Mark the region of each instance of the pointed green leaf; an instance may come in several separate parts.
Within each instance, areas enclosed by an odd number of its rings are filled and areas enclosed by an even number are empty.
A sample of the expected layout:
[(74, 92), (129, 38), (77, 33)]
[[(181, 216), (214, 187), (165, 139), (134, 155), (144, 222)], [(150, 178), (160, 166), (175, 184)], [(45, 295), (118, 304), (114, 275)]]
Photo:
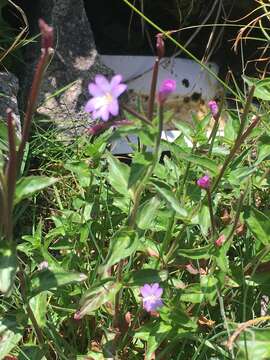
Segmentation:
[(145, 202), (139, 207), (137, 216), (136, 220), (138, 228), (145, 230), (150, 228), (157, 214), (157, 211), (160, 206), (160, 201), (156, 196)]
[(192, 259), (209, 259), (211, 256), (211, 252), (213, 248), (213, 245), (210, 244), (203, 247), (188, 249), (181, 249), (177, 251), (178, 255), (181, 256)]
[(240, 334), (239, 338), (236, 339), (236, 344), (239, 350), (236, 357), (237, 360), (255, 359), (261, 360), (265, 359), (265, 360), (270, 358), (270, 341), (269, 343), (270, 335), (270, 328), (261, 329), (263, 328), (248, 328)]
[(108, 179), (112, 187), (119, 193), (123, 195), (127, 196), (131, 194), (131, 190), (128, 190), (128, 184), (130, 172), (130, 168), (129, 166), (125, 164), (120, 162), (117, 158), (110, 154), (108, 154), (107, 157), (109, 165), (109, 170)]
[(270, 99), (270, 80), (269, 78), (263, 79), (253, 78), (245, 76), (242, 76), (245, 82), (250, 86), (251, 86), (255, 85), (255, 89), (254, 96), (255, 97), (259, 99), (269, 101)]
[(136, 232), (127, 228), (123, 228), (118, 231), (114, 235), (110, 242), (109, 252), (107, 257), (105, 261), (105, 265), (101, 267), (101, 271), (104, 271), (121, 260), (133, 254), (139, 248), (140, 242), (138, 236)]
[(147, 171), (153, 160), (153, 154), (148, 152), (149, 153), (136, 153), (134, 157), (131, 165), (129, 178), (128, 181), (128, 188), (132, 188), (131, 187), (136, 185), (137, 183), (142, 181)]
[(129, 272), (124, 275), (124, 279), (123, 280), (126, 285), (133, 286), (141, 286), (147, 283), (149, 284), (154, 283), (159, 283), (163, 281), (166, 281), (168, 277), (168, 272), (165, 270), (160, 271), (153, 269), (141, 269), (143, 270), (133, 271)]
[(265, 245), (269, 244), (270, 240), (270, 218), (266, 215), (255, 208), (247, 209), (244, 213), (244, 218), (250, 230), (256, 239), (258, 240)]
[(36, 296), (38, 294), (43, 291), (54, 289), (56, 289), (61, 286), (66, 285), (71, 283), (85, 281), (88, 277), (84, 274), (75, 272), (53, 271), (46, 269), (39, 272), (37, 272), (32, 276), (30, 286), (31, 291), (30, 293), (30, 297)]
[(180, 206), (180, 202), (175, 196), (172, 191), (167, 188), (166, 189), (164, 185), (163, 187), (161, 183), (157, 184), (159, 185), (154, 184), (154, 186), (157, 191), (168, 204), (176, 213), (180, 218), (185, 219), (188, 217), (188, 214), (186, 210)]
[(88, 314), (92, 314), (95, 310), (99, 309), (102, 305), (109, 301), (113, 301), (116, 294), (121, 288), (121, 284), (114, 281), (109, 281), (105, 280), (103, 283), (89, 289), (83, 296), (80, 302), (80, 308), (75, 314), (76, 319), (80, 319)]
[(16, 322), (16, 319), (12, 317), (8, 317), (6, 318), (2, 318), (0, 321), (0, 360), (4, 359), (6, 355), (8, 355), (12, 349), (16, 346), (21, 339), (23, 335), (23, 331), (24, 329), (19, 327)]
[(20, 179), (16, 184), (15, 196), (14, 203), (17, 204), (22, 200), (31, 196), (35, 193), (55, 183), (57, 180), (56, 178), (52, 178), (44, 176), (28, 176), (30, 177), (25, 177)]

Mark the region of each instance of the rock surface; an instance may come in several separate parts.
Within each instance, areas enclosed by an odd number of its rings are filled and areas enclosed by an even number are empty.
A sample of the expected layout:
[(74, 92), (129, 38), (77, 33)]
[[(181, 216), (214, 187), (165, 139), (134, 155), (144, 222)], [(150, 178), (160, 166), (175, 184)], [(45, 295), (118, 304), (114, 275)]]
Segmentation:
[(14, 118), (16, 125), (17, 134), (20, 135), (21, 133), (21, 127), (20, 118), (19, 114), (17, 101), (18, 85), (18, 80), (14, 74), (7, 72), (0, 72), (0, 119), (6, 120), (6, 110), (9, 108), (13, 110)]
[[(88, 90), (88, 83), (98, 73), (108, 74), (111, 73), (108, 68), (103, 65), (96, 50), (93, 34), (85, 12), (83, 0), (39, 0), (38, 13), (35, 15), (36, 19), (32, 19), (32, 23), (38, 23), (38, 18), (41, 17), (54, 27), (55, 33), (55, 53), (46, 73), (42, 86), (39, 102), (38, 113), (56, 123), (58, 127), (65, 130), (65, 134), (72, 134), (82, 131), (84, 127), (88, 124), (90, 119), (88, 114), (84, 112), (84, 106), (89, 97)], [(32, 72), (35, 64), (39, 55), (40, 47), (38, 43), (32, 47), (28, 47), (28, 53), (26, 53), (26, 62), (30, 64), (28, 74)], [(25, 89), (29, 88), (30, 84), (28, 83), (32, 76), (26, 75)], [(39, 29), (35, 29), (36, 34)]]

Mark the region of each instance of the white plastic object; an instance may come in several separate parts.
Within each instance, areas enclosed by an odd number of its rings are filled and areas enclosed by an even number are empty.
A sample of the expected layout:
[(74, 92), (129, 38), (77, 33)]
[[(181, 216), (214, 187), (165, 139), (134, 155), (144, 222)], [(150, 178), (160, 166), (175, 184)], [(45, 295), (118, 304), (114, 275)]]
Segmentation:
[[(173, 95), (179, 95), (183, 97), (191, 97), (194, 93), (201, 94), (201, 99), (207, 102), (216, 96), (220, 88), (218, 81), (208, 72), (204, 69), (199, 64), (192, 60), (180, 58), (163, 58), (159, 68), (157, 89), (162, 81), (169, 78), (176, 80), (176, 90)], [(101, 59), (104, 64), (110, 68), (117, 74), (121, 74), (124, 82), (128, 85), (128, 89), (144, 95), (148, 95), (151, 84), (153, 65), (156, 57), (150, 56), (101, 55)], [(112, 144), (112, 154), (126, 154), (134, 152), (124, 137)], [(177, 130), (168, 130), (162, 132), (162, 139), (172, 142), (182, 133)], [(218, 66), (214, 63), (208, 63), (207, 65), (216, 75), (218, 72)], [(135, 144), (138, 138), (135, 136), (129, 136), (129, 140)]]

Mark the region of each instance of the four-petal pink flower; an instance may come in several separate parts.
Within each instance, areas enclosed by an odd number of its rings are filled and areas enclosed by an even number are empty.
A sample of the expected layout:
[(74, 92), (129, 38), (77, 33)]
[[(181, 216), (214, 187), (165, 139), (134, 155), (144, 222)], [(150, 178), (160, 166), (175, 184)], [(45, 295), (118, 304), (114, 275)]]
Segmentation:
[(93, 97), (89, 100), (85, 106), (85, 111), (91, 113), (92, 118), (95, 119), (101, 118), (104, 121), (108, 121), (110, 114), (116, 117), (119, 113), (118, 97), (127, 89), (127, 85), (123, 84), (121, 75), (116, 75), (112, 78), (110, 82), (102, 75), (96, 75), (95, 79), (95, 83), (90, 83), (88, 87), (90, 93)]

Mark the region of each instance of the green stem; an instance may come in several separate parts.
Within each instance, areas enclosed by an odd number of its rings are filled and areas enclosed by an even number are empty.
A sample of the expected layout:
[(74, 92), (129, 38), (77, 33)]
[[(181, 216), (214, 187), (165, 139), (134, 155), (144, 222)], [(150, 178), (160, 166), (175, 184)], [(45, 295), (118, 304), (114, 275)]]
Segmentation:
[(214, 215), (212, 203), (211, 194), (210, 189), (206, 189), (208, 204), (209, 212), (211, 223), (211, 237), (213, 238), (216, 232), (215, 227)]
[(20, 266), (20, 270), (18, 274), (20, 281), (22, 298), (24, 302), (26, 310), (27, 313), (31, 322), (39, 344), (42, 349), (46, 352), (46, 355), (47, 359), (51, 359), (51, 357), (45, 343), (43, 334), (38, 324), (34, 314), (29, 303), (27, 296), (27, 290), (24, 270), (21, 268), (21, 264)]
[(212, 193), (218, 187), (219, 183), (225, 172), (230, 162), (247, 137), (248, 137), (254, 128), (256, 127), (260, 120), (260, 117), (257, 116), (252, 122), (249, 126), (246, 131), (241, 134), (239, 133), (234, 145), (229, 154), (225, 160), (223, 165), (217, 178), (212, 188)]

